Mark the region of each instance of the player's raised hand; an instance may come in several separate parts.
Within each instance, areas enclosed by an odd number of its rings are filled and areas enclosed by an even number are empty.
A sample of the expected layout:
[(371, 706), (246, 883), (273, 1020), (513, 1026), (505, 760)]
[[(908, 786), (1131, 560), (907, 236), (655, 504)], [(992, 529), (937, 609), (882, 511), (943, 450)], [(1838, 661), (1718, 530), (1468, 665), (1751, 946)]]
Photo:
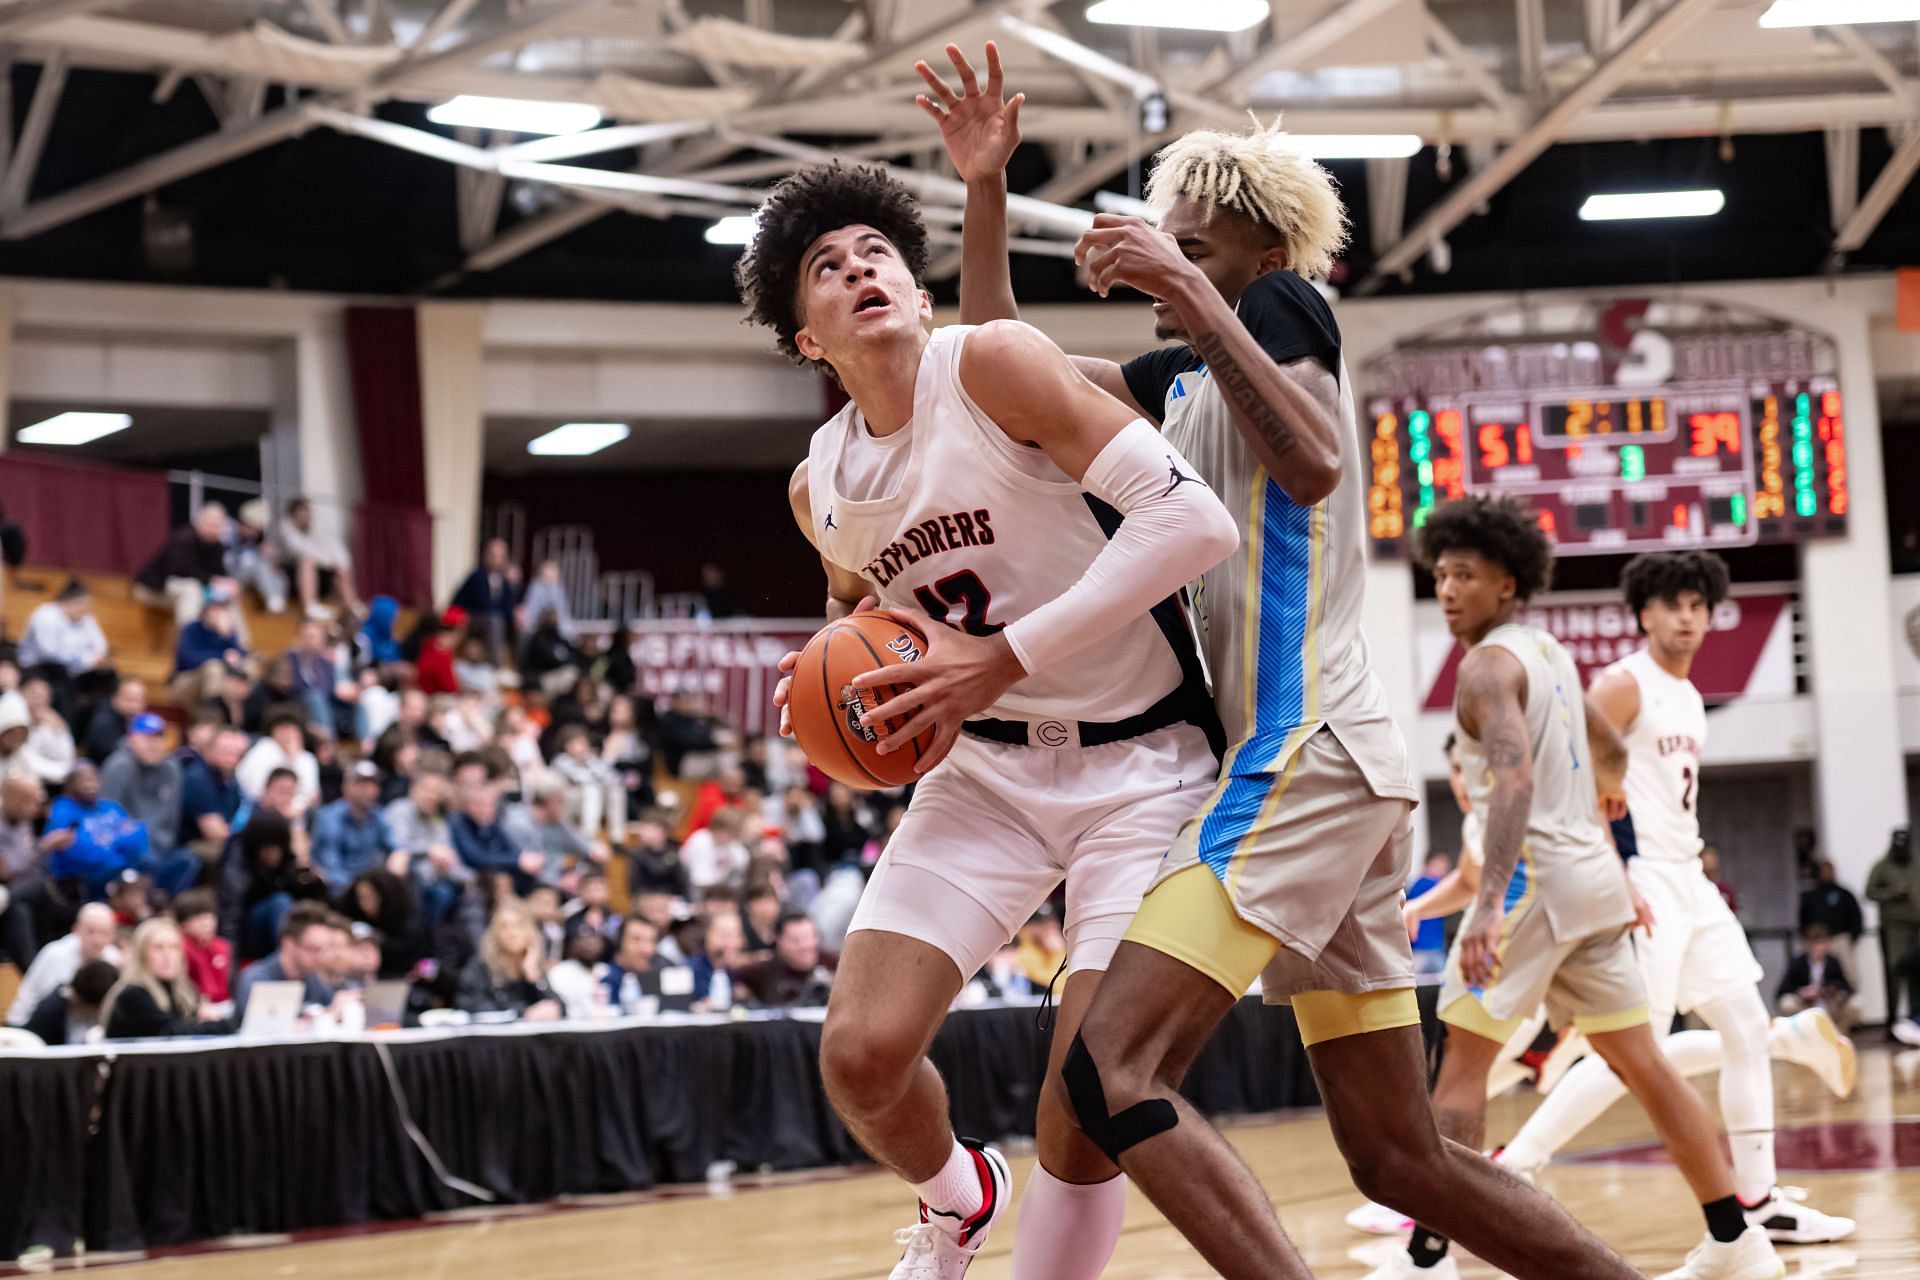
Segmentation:
[(1483, 988), (1492, 984), (1499, 971), (1498, 945), (1505, 912), (1498, 899), (1486, 900), (1482, 899), (1457, 937), (1460, 973), (1468, 987)]
[(1075, 262), (1087, 269), (1089, 289), (1105, 298), (1115, 285), (1126, 285), (1157, 299), (1167, 300), (1182, 283), (1192, 283), (1200, 274), (1198, 268), (1188, 260), (1173, 237), (1140, 217), (1103, 213), (1095, 216), (1093, 227), (1084, 233), (1075, 247)]
[(1003, 635), (977, 638), (949, 625), (926, 627), (926, 650), (918, 661), (888, 665), (855, 677), (851, 684), (862, 691), (885, 685), (901, 689), (861, 716), (862, 727), (873, 728), (904, 716), (901, 726), (885, 731), (876, 750), (883, 755), (902, 749), (930, 729), (936, 735), (915, 769), (923, 774), (941, 762), (956, 741), (965, 720), (986, 710), (1027, 673)]
[(916, 103), (938, 122), (950, 159), (963, 180), (972, 181), (1001, 173), (1021, 139), (1018, 120), (1024, 94), (1003, 99), (1003, 73), (996, 43), (986, 42), (987, 83), (983, 90), (971, 63), (955, 43), (945, 47), (963, 89), (958, 94), (923, 60), (914, 65), (931, 93), (917, 95)]

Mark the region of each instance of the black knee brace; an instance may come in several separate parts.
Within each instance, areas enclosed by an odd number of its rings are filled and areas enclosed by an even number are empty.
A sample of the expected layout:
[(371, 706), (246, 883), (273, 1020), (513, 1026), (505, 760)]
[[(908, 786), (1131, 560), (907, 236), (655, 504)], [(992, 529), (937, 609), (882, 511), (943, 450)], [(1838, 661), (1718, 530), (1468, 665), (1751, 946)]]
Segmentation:
[(1081, 1130), (1110, 1159), (1117, 1163), (1120, 1155), (1135, 1145), (1176, 1126), (1179, 1117), (1173, 1104), (1164, 1098), (1151, 1098), (1137, 1103), (1116, 1114), (1110, 1114), (1098, 1068), (1082, 1037), (1076, 1035), (1060, 1073)]

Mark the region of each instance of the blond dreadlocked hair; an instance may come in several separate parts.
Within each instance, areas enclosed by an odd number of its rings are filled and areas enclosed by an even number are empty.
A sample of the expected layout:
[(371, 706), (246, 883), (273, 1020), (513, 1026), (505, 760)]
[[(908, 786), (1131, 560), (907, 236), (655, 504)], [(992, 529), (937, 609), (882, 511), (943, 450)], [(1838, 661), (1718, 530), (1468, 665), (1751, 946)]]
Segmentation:
[(1230, 209), (1278, 235), (1286, 245), (1290, 269), (1304, 277), (1325, 277), (1347, 240), (1347, 218), (1329, 171), (1292, 147), (1277, 121), (1242, 132), (1195, 130), (1172, 142), (1157, 155), (1147, 189), (1147, 202), (1163, 212), (1182, 196), (1211, 209)]

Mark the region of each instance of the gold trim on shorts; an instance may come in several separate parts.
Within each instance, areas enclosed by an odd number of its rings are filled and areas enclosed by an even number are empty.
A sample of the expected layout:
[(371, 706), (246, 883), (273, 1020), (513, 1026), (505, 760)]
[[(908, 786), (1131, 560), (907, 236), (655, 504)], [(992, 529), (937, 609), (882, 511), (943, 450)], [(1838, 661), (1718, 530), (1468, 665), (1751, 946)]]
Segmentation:
[(1328, 1040), (1379, 1031), (1419, 1025), (1420, 1019), (1417, 997), (1410, 986), (1357, 994), (1331, 991), (1297, 992), (1291, 999), (1303, 1044), (1309, 1047)]
[(1147, 894), (1123, 939), (1154, 949), (1208, 976), (1237, 999), (1246, 993), (1281, 948), (1280, 940), (1239, 917), (1218, 877), (1204, 864), (1196, 863), (1168, 877)]
[(1645, 1004), (1631, 1009), (1605, 1015), (1576, 1015), (1572, 1020), (1573, 1028), (1585, 1034), (1592, 1035), (1624, 1030), (1646, 1024), (1650, 1021), (1650, 1010)]
[(1503, 1020), (1495, 1018), (1485, 1007), (1478, 997), (1469, 992), (1458, 997), (1439, 1012), (1439, 1020), (1464, 1031), (1505, 1045), (1524, 1020), (1523, 1016)]

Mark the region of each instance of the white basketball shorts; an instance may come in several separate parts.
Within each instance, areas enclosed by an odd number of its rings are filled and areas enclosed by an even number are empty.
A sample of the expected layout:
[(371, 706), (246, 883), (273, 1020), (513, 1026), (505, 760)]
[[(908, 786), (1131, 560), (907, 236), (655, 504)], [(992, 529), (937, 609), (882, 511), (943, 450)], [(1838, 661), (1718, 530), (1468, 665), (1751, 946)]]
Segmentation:
[(1763, 973), (1739, 921), (1702, 870), (1698, 860), (1670, 861), (1640, 856), (1627, 864), (1633, 884), (1650, 905), (1656, 918), (1651, 934), (1636, 930), (1632, 936), (1646, 987), (1656, 1034), (1664, 1035), (1675, 1012), (1688, 1012), (1700, 1005), (1760, 983)]
[(1003, 745), (962, 735), (947, 758), (917, 785), (906, 815), (876, 866), (849, 929), (895, 932), (924, 940), (949, 955), (966, 981), (1015, 935), (1064, 878), (1066, 890), (1067, 971), (1104, 970), (1181, 825), (1205, 799), (1219, 768), (1200, 728), (1179, 723), (1130, 740), (1088, 748)]

